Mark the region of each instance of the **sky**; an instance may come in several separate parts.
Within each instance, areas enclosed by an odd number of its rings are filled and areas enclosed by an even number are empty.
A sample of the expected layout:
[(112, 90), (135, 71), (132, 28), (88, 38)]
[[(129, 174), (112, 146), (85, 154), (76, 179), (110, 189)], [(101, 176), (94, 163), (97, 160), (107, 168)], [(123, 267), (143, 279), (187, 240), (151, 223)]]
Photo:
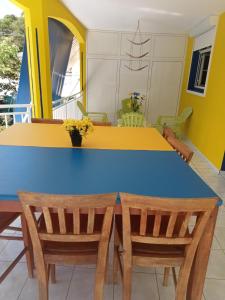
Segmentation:
[(17, 16), (20, 16), (22, 12), (23, 11), (19, 8), (9, 0), (0, 0), (0, 18), (2, 18), (6, 15), (9, 14), (13, 14)]

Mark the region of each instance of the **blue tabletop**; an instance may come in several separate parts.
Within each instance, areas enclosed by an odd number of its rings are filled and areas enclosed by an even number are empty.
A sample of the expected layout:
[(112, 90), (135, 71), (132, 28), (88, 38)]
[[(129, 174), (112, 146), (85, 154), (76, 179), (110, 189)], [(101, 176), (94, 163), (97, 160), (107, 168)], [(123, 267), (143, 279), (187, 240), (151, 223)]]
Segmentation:
[(216, 195), (188, 165), (179, 157), (175, 151), (142, 151), (108, 150), (57, 148), (25, 147), (16, 146), (0, 146), (0, 200), (17, 200), (17, 191), (26, 191), (61, 194), (91, 194), (100, 193), (123, 192), (164, 197), (182, 197), (186, 198), (191, 197), (215, 197)]

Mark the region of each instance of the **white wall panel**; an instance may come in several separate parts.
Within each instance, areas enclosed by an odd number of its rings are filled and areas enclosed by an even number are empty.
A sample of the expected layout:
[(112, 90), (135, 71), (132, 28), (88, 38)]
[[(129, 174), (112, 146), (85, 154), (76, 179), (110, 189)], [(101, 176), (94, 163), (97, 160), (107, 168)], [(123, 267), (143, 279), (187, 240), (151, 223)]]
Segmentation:
[(120, 34), (116, 32), (104, 32), (98, 31), (100, 32), (93, 31), (89, 31), (88, 34), (88, 39), (87, 46), (88, 54), (92, 54), (103, 55), (111, 56), (118, 55), (120, 50)]
[(184, 36), (162, 35), (156, 35), (154, 38), (154, 47), (153, 54), (154, 58), (184, 58), (186, 46), (186, 40)]
[(87, 85), (88, 111), (96, 112), (107, 112), (110, 118), (110, 120), (114, 122), (115, 116), (116, 102), (117, 82), (118, 60), (96, 59), (88, 59)]
[[(120, 108), (121, 104), (121, 100), (129, 97), (128, 94), (132, 92), (139, 92), (143, 95), (147, 95), (148, 78), (149, 68), (149, 62), (147, 61), (142, 61), (143, 66), (147, 65), (148, 67), (140, 71), (132, 71), (126, 68), (126, 65), (129, 65), (129, 61), (125, 60), (121, 60), (120, 71), (119, 93), (118, 109)], [(139, 67), (139, 62), (137, 61), (133, 61), (133, 65), (134, 69)], [(145, 109), (146, 103), (144, 103), (143, 108), (143, 112)]]
[(162, 62), (153, 62), (152, 69), (151, 85), (150, 94), (149, 109), (148, 114), (150, 118), (151, 123), (155, 123), (159, 115), (176, 115), (179, 97), (180, 86), (181, 82), (182, 74), (182, 68), (183, 70), (182, 62)]
[[(150, 51), (149, 55), (143, 59), (142, 65), (147, 64), (147, 68), (141, 71), (130, 71), (124, 66), (130, 64), (126, 53), (130, 51), (130, 42), (127, 40), (133, 38), (134, 33), (130, 33), (106, 31), (88, 31), (87, 71), (87, 99), (89, 111), (98, 111), (107, 112), (111, 120), (116, 123), (116, 112), (121, 106), (121, 100), (128, 97), (128, 94), (135, 91), (147, 96), (143, 109), (147, 118), (154, 123), (159, 115), (163, 114), (170, 115), (175, 115), (178, 106), (183, 69), (186, 46), (186, 37), (182, 35), (146, 33), (142, 34), (142, 40), (150, 38), (150, 41), (143, 46), (143, 53)], [(134, 55), (139, 55), (138, 46), (134, 51)], [(139, 67), (138, 61), (134, 62), (133, 67)]]

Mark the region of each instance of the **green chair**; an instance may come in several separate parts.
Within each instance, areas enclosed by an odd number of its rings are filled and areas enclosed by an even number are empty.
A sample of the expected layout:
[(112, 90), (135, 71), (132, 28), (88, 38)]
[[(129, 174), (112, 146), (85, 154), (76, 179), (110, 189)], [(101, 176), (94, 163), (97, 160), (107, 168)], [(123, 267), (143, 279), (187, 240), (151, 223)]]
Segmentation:
[(176, 135), (177, 138), (182, 138), (183, 134), (183, 126), (188, 118), (190, 117), (193, 111), (194, 110), (190, 107), (186, 107), (181, 113), (179, 116), (159, 116), (155, 125), (152, 126), (159, 130), (162, 135), (164, 127), (168, 127), (171, 128)]
[(121, 101), (122, 107), (123, 108), (117, 111), (117, 115), (118, 119), (121, 119), (123, 114), (132, 112), (131, 101), (131, 99), (129, 98), (125, 99), (124, 99)]
[(84, 107), (82, 103), (79, 101), (77, 101), (77, 105), (83, 116), (84, 117), (88, 117), (93, 121), (105, 122), (109, 122), (108, 118), (107, 113), (101, 112), (87, 112)]
[(121, 119), (118, 120), (118, 126), (121, 127), (145, 127), (145, 122), (144, 115), (142, 113), (130, 112), (131, 113), (126, 113), (122, 115)]

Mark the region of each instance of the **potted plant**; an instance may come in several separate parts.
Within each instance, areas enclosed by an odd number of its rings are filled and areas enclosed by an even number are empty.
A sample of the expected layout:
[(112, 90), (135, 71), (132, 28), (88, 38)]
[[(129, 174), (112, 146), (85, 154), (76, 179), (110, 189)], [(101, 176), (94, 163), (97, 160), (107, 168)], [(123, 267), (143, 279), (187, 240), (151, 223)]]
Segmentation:
[(137, 92), (134, 92), (130, 94), (131, 103), (130, 101), (131, 108), (133, 112), (139, 112), (145, 98), (146, 97)]
[(82, 142), (82, 138), (87, 136), (89, 133), (93, 131), (93, 125), (90, 119), (86, 117), (85, 117), (81, 120), (69, 119), (64, 121), (63, 125), (68, 132), (69, 132), (72, 144), (75, 147), (81, 147)]

